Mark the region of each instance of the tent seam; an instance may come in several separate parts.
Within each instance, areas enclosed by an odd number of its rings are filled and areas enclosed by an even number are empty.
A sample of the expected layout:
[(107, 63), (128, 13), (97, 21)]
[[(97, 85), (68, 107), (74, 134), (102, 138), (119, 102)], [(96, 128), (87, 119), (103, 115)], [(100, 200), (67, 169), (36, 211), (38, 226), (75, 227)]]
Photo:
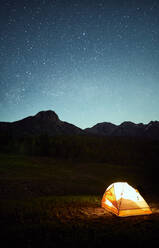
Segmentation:
[(123, 195), (125, 183), (123, 183), (123, 188), (121, 194), (120, 203), (119, 203), (118, 216), (119, 214), (120, 208), (123, 197)]

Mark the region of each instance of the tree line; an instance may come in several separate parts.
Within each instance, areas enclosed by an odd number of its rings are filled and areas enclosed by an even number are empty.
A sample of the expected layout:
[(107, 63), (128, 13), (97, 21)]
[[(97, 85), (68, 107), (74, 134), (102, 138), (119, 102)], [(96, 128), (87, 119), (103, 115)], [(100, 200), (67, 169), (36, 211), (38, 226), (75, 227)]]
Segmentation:
[(158, 153), (159, 155), (159, 141), (148, 140), (136, 138), (124, 137), (104, 137), (84, 135), (66, 136), (60, 136), (50, 137), (45, 134), (38, 136), (28, 136), (19, 138), (15, 138), (9, 135), (0, 134), (0, 148), (1, 152), (10, 153), (14, 153), (32, 156), (46, 156), (61, 159), (77, 161), (98, 162), (103, 162), (120, 164), (126, 165), (131, 164), (140, 165), (144, 165), (152, 163), (159, 163)]

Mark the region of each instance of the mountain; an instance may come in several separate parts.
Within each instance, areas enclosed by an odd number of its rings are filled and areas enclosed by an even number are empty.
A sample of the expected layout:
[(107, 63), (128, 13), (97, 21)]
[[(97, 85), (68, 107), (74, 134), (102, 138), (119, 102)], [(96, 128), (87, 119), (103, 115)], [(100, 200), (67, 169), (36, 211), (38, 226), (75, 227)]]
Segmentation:
[(114, 129), (113, 136), (124, 136), (139, 137), (143, 136), (144, 126), (144, 124), (140, 123), (141, 124), (136, 124), (132, 122), (127, 121), (122, 123), (118, 126), (117, 127), (115, 131)]
[(21, 120), (10, 123), (4, 122), (0, 122), (0, 133), (5, 133), (14, 137), (18, 137), (30, 135), (35, 135), (46, 134), (50, 136), (61, 135), (67, 135), (82, 134), (83, 132), (82, 130), (74, 125), (60, 120), (58, 116), (54, 111), (49, 110), (47, 111), (42, 111), (33, 116), (28, 117)]
[(159, 121), (151, 121), (150, 123), (146, 124), (141, 123), (137, 124), (127, 121), (125, 122), (124, 122), (119, 125), (115, 125), (109, 122), (99, 123), (94, 126), (90, 128), (86, 128), (85, 131), (90, 134), (94, 134), (102, 136), (110, 136), (117, 137), (115, 136), (126, 137), (138, 137), (155, 139), (159, 140)]
[(144, 136), (149, 138), (158, 139), (159, 141), (159, 121), (151, 121), (149, 124), (145, 125), (144, 134)]
[(94, 126), (91, 128), (87, 128), (86, 127), (85, 132), (92, 134), (102, 135), (107, 136), (111, 136), (112, 134), (115, 130), (117, 126), (114, 124), (107, 122), (102, 122), (104, 123), (99, 123)]
[(0, 122), (0, 135), (7, 135), (15, 137), (19, 137), (31, 135), (37, 135), (46, 134), (50, 136), (61, 135), (74, 135), (83, 134), (92, 135), (107, 136), (118, 137), (116, 136), (125, 137), (138, 137), (155, 139), (159, 140), (159, 121), (151, 121), (150, 123), (146, 124), (141, 123), (137, 124), (129, 121), (124, 122), (119, 125), (117, 125), (107, 122), (99, 123), (94, 126), (90, 128), (87, 128), (83, 130), (79, 128), (74, 125), (60, 120), (58, 116), (54, 111), (49, 110), (47, 111), (42, 111), (38, 113), (34, 116), (30, 116), (21, 120), (9, 123), (10, 122)]

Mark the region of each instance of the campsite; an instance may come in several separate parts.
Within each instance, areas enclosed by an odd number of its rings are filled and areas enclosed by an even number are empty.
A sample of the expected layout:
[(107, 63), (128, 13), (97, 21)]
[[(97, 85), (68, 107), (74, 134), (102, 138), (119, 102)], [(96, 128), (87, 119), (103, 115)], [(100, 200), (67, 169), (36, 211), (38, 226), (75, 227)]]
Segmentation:
[(0, 7), (0, 188), (0, 248), (102, 248), (122, 246), (122, 247), (159, 248), (159, 1), (155, 0), (50, 0), (2, 0)]
[[(153, 173), (141, 166), (129, 165), (122, 165), (103, 162), (84, 162), (62, 159), (56, 159), (49, 157), (31, 156), (11, 154), (1, 154), (0, 157), (1, 164), (0, 169), (0, 195), (1, 199), (0, 210), (0, 238), (2, 247), (22, 247), (26, 248), (37, 247), (58, 247), (62, 246), (75, 247), (102, 247), (109, 242), (113, 243), (114, 245), (125, 242), (126, 246), (143, 247), (149, 243), (154, 247), (158, 244), (159, 240), (158, 236), (159, 216), (159, 198), (157, 176), (157, 172)], [(101, 200), (106, 189), (112, 182), (127, 182), (134, 187), (137, 188), (152, 210), (152, 214), (126, 217), (119, 217), (109, 212), (101, 207)], [(150, 171), (154, 171), (153, 167)]]

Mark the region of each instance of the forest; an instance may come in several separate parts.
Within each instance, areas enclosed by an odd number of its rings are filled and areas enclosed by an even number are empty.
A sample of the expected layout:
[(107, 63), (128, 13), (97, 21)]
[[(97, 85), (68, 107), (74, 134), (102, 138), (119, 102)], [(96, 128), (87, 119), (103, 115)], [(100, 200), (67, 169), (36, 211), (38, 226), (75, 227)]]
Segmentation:
[(149, 139), (145, 139), (130, 137), (106, 137), (91, 135), (58, 136), (50, 137), (45, 134), (38, 136), (29, 136), (17, 138), (1, 134), (0, 139), (0, 151), (6, 153), (10, 153), (33, 156), (42, 156), (62, 159), (66, 160), (90, 162), (100, 162), (124, 165), (128, 165), (145, 166), (149, 167), (150, 165), (157, 166), (159, 159), (158, 155), (159, 153), (159, 141)]

